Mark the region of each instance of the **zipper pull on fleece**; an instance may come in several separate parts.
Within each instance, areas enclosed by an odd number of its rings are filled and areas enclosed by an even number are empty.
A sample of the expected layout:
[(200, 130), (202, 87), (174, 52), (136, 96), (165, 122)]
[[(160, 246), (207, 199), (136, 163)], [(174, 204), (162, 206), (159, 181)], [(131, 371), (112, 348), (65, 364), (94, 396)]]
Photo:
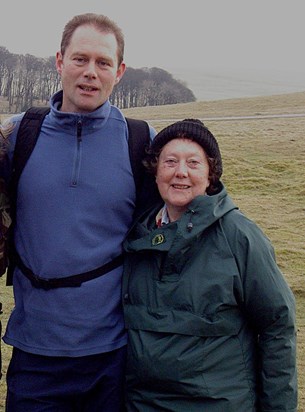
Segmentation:
[(82, 132), (82, 121), (79, 119), (77, 122), (77, 138), (78, 142), (81, 142), (82, 140), (81, 136)]

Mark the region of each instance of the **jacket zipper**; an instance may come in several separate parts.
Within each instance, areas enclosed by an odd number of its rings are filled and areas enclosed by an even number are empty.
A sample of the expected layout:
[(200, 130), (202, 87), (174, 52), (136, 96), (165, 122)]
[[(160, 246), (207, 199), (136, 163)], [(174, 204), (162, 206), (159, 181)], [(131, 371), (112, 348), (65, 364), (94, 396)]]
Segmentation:
[(78, 119), (77, 126), (77, 143), (76, 152), (74, 160), (71, 185), (72, 187), (76, 187), (78, 183), (81, 159), (81, 148), (82, 136), (81, 138), (82, 132), (82, 121)]

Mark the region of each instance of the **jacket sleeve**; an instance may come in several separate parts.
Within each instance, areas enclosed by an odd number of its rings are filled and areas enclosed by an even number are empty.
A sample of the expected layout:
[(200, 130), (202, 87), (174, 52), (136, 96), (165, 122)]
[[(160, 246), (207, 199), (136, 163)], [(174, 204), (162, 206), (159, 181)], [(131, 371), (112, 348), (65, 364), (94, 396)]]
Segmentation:
[(249, 319), (257, 333), (258, 341), (258, 371), (259, 411), (264, 412), (278, 412), (282, 411), (291, 412), (297, 410), (297, 379), (296, 356), (296, 329), (295, 298), (276, 262), (274, 250), (269, 240), (255, 223), (250, 221), (246, 218), (241, 218), (241, 229), (235, 227), (232, 232), (234, 233), (235, 255), (240, 271), (243, 288), (243, 305)]

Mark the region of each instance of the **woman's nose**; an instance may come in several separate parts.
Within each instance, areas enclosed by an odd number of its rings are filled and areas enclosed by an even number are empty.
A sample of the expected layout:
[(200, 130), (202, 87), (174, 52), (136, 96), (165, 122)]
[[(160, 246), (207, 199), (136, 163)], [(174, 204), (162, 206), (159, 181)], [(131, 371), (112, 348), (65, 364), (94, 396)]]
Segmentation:
[(181, 178), (182, 177), (187, 177), (188, 173), (188, 171), (187, 166), (185, 162), (179, 162), (176, 169), (176, 176)]

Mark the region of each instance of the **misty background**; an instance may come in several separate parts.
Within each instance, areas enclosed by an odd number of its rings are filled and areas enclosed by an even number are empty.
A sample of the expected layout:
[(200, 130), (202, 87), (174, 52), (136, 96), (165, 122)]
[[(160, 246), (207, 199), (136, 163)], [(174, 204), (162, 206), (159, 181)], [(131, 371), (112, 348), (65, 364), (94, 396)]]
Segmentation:
[(298, 91), (305, 91), (305, 59), (304, 46), (305, 32), (303, 0), (215, 0), (189, 0), (185, 3), (174, 0), (111, 0), (76, 0), (69, 2), (62, 0), (28, 0), (24, 2), (12, 0), (4, 2), (1, 9), (0, 46), (6, 47), (11, 53), (28, 54), (38, 57), (54, 56), (58, 48), (65, 23), (76, 14), (91, 12), (105, 14), (117, 22), (124, 32), (126, 44), (125, 59), (126, 65), (133, 68), (156, 67), (164, 69), (183, 82), (192, 90), (198, 100), (210, 100), (287, 93)]

